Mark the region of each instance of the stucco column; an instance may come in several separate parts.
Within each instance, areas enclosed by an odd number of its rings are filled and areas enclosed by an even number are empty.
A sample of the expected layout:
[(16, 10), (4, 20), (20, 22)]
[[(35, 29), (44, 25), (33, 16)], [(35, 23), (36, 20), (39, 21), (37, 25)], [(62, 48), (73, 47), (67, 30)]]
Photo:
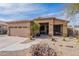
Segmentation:
[(49, 35), (52, 35), (53, 37), (53, 20), (49, 21)]
[(9, 27), (7, 25), (7, 34), (9, 37)]
[(63, 36), (67, 36), (67, 25), (65, 23), (63, 26)]

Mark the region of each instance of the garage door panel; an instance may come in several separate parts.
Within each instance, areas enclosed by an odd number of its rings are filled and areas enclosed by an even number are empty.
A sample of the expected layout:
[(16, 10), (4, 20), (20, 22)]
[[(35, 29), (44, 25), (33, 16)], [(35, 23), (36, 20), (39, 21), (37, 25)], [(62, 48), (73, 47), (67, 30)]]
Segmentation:
[(28, 28), (10, 28), (10, 35), (13, 36), (18, 36), (25, 37), (30, 35), (30, 29)]

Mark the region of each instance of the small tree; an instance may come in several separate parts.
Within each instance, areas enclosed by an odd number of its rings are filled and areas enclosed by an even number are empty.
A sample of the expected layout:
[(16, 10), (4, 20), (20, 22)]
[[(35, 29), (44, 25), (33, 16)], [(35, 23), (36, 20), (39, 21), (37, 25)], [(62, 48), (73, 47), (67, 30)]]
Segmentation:
[(33, 22), (31, 27), (32, 33), (31, 37), (32, 35), (32, 37), (36, 36), (36, 35), (39, 31), (40, 26), (38, 25), (40, 24), (35, 24), (37, 23)]

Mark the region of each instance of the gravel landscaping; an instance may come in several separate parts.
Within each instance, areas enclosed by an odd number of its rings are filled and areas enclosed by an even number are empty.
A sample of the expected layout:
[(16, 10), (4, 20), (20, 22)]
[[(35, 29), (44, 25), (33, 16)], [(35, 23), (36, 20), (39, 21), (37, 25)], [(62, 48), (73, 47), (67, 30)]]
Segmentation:
[(28, 38), (17, 37), (9, 36), (1, 36), (0, 39), (0, 56), (31, 56), (31, 46), (36, 45), (39, 43), (41, 44), (42, 43), (47, 43), (50, 47), (54, 49), (57, 54), (57, 56), (79, 56), (79, 44), (76, 39), (77, 38), (72, 38), (66, 37), (65, 39), (67, 40), (63, 41), (63, 37), (55, 37), (53, 38), (57, 41), (52, 41), (51, 39), (47, 38), (46, 39), (38, 38), (37, 40), (33, 40), (32, 42), (32, 40), (28, 40)]

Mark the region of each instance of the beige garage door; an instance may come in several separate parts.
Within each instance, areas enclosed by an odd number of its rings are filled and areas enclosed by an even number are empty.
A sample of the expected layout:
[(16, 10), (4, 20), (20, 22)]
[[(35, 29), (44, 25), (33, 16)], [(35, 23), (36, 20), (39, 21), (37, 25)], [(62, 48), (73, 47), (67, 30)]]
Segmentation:
[(24, 37), (28, 37), (30, 34), (30, 29), (28, 28), (10, 28), (9, 30), (9, 34), (12, 36), (17, 36)]

